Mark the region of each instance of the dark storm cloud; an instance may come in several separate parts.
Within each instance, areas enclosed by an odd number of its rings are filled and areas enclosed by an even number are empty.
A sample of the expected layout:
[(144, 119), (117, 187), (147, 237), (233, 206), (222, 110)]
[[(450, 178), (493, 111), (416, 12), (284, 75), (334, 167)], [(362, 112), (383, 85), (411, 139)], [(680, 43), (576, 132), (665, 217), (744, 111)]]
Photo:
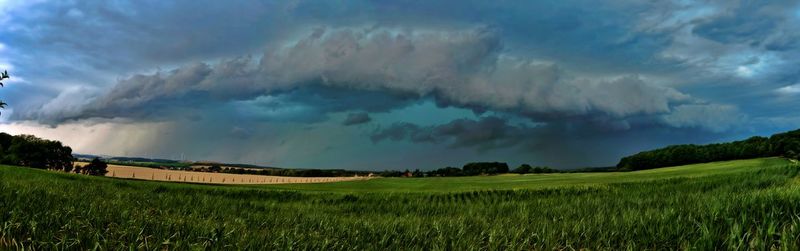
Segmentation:
[(798, 27), (796, 22), (798, 3), (791, 1), (732, 1), (718, 6), (721, 10), (718, 14), (703, 18), (698, 20), (692, 31), (695, 34), (714, 41), (727, 44), (744, 44), (756, 47), (764, 47), (769, 50), (789, 50), (795, 48), (795, 42), (791, 42), (798, 38), (794, 30)]
[[(551, 165), (577, 167), (610, 165), (615, 164), (619, 155), (635, 153), (639, 149), (656, 147), (663, 141), (671, 144), (707, 142), (723, 135), (702, 129), (693, 124), (679, 124), (681, 116), (697, 116), (685, 121), (695, 121), (698, 116), (710, 116), (711, 121), (726, 115), (714, 115), (712, 110), (702, 114), (689, 114), (682, 112), (669, 120), (682, 128), (678, 129), (649, 120), (636, 120), (629, 122), (619, 122), (612, 126), (612, 122), (584, 121), (580, 123), (570, 122), (558, 122), (534, 125), (514, 124), (509, 119), (495, 116), (488, 116), (475, 119), (457, 119), (446, 123), (426, 126), (405, 122), (399, 122), (374, 130), (369, 137), (373, 143), (379, 145), (383, 142), (396, 142), (405, 141), (418, 144), (443, 144), (452, 149), (465, 149), (488, 155), (500, 152), (511, 152), (515, 154), (514, 160), (526, 160), (525, 156), (535, 159), (536, 163)], [(629, 130), (628, 127), (635, 127), (637, 130)], [(689, 110), (693, 108), (681, 108)]]
[(341, 123), (346, 126), (362, 124), (370, 122), (372, 120), (368, 113), (362, 112), (358, 113), (352, 113), (348, 114), (344, 121)]
[[(263, 124), (297, 123), (282, 133), (311, 128), (302, 134), (328, 129), (329, 135), (345, 135), (338, 130), (365, 130), (347, 125), (366, 120), (382, 129), (371, 136), (383, 146), (394, 140), (405, 140), (427, 146), (443, 145), (443, 155), (470, 149), (522, 150), (520, 154), (502, 155), (510, 159), (531, 156), (571, 165), (581, 164), (565, 160), (572, 154), (606, 161), (642, 148), (682, 142), (715, 141), (743, 134), (766, 134), (799, 126), (798, 100), (791, 87), (800, 84), (798, 38), (800, 11), (794, 1), (607, 1), (600, 5), (593, 1), (362, 1), (328, 2), (292, 1), (57, 2), (19, 1), (1, 17), (0, 65), (7, 66), (15, 79), (2, 91), (13, 109), (2, 113), (10, 121), (33, 121), (53, 126), (106, 119), (120, 123), (199, 123), (240, 144), (254, 147)], [(420, 102), (432, 102), (443, 108), (471, 109), (478, 117), (430, 125), (414, 114), (403, 116), (407, 119), (390, 126), (397, 112)], [(188, 131), (158, 138), (190, 149), (200, 145)], [(255, 150), (237, 149), (237, 156), (261, 156)], [(340, 146), (331, 149), (333, 156), (356, 148)], [(509, 123), (518, 120), (536, 123), (534, 128)], [(354, 142), (364, 135), (348, 134)], [(333, 119), (334, 129), (324, 123)]]
[[(173, 63), (246, 53), (261, 46), (274, 34), (286, 31), (287, 4), (280, 2), (256, 1), (222, 3), (217, 1), (177, 1), (167, 4), (157, 1), (119, 2), (32, 2), (18, 13), (10, 12), (13, 21), (5, 32), (15, 38), (5, 41), (9, 46), (19, 50), (31, 49), (35, 55), (65, 57), (71, 59), (80, 59), (79, 63), (102, 69), (121, 69), (127, 72), (132, 67), (142, 67), (152, 63)], [(66, 55), (53, 55), (54, 52), (72, 52)]]
[(329, 118), (328, 114), (332, 113), (359, 110), (370, 112), (386, 112), (418, 101), (413, 97), (408, 97), (401, 95), (393, 95), (384, 92), (361, 90), (351, 90), (329, 87), (316, 84), (313, 84), (285, 91), (277, 92), (269, 95), (259, 96), (253, 99), (233, 102), (232, 106), (236, 111), (237, 117), (260, 121), (283, 122), (294, 122), (315, 123), (324, 121)]
[(509, 125), (507, 120), (499, 117), (489, 116), (478, 120), (462, 119), (455, 120), (448, 123), (434, 126), (419, 126), (415, 124), (403, 122), (393, 124), (386, 128), (382, 128), (372, 133), (371, 138), (373, 142), (378, 142), (386, 140), (391, 140), (395, 141), (406, 140), (417, 143), (447, 143), (450, 147), (459, 148), (463, 147), (484, 150), (511, 147), (529, 138), (531, 129), (526, 127), (520, 127)]
[(714, 132), (722, 132), (726, 131), (732, 127), (744, 123), (748, 118), (739, 112), (737, 108), (729, 105), (682, 105), (674, 108), (672, 113), (662, 116), (662, 118), (667, 125), (680, 128), (684, 127), (705, 128)]
[[(43, 109), (32, 113), (18, 113), (18, 118), (58, 121), (96, 117), (127, 117), (146, 118), (151, 115), (168, 116), (172, 110), (179, 112), (193, 108), (202, 109), (217, 103), (276, 96), (275, 100), (297, 104), (306, 110), (319, 110), (324, 113), (359, 108), (384, 111), (401, 105), (402, 99), (431, 97), (443, 105), (485, 110), (505, 111), (536, 119), (556, 120), (569, 117), (618, 118), (669, 113), (674, 105), (695, 102), (690, 96), (671, 88), (651, 84), (632, 74), (601, 79), (577, 77), (553, 64), (501, 55), (500, 39), (490, 30), (481, 29), (453, 32), (425, 32), (342, 29), (328, 32), (319, 28), (299, 41), (268, 50), (258, 61), (249, 57), (227, 59), (215, 64), (197, 63), (166, 72), (149, 75), (138, 75), (122, 80), (107, 92), (95, 97), (81, 110), (66, 112)], [(364, 99), (346, 99), (363, 92), (382, 93), (392, 95), (385, 104), (376, 106)], [(345, 97), (331, 103), (329, 95)]]
[(163, 67), (170, 68), (174, 65), (211, 58), (244, 54), (262, 46), (269, 40), (289, 32), (287, 22), (297, 25), (304, 25), (303, 21), (291, 20), (285, 14), (289, 11), (288, 3), (263, 1), (228, 3), (213, 1), (175, 1), (168, 3), (156, 1), (74, 2), (18, 1), (11, 0), (0, 3), (4, 10), (0, 23), (4, 28), (0, 32), (4, 49), (0, 58), (0, 63), (8, 62), (14, 68), (7, 68), (18, 82), (25, 83), (10, 86), (4, 92), (17, 92), (23, 95), (11, 95), (4, 100), (13, 102), (16, 111), (38, 112), (44, 101), (81, 87), (86, 91), (72, 97), (68, 107), (93, 97), (87, 93), (104, 92), (117, 79)]
[[(402, 95), (433, 96), (443, 105), (470, 108), (477, 111), (498, 110), (518, 112), (538, 119), (563, 116), (602, 116), (623, 117), (641, 114), (667, 113), (672, 105), (688, 102), (689, 96), (671, 88), (650, 84), (633, 74), (608, 73), (604, 78), (585, 77), (561, 68), (559, 64), (572, 65), (598, 59), (620, 65), (641, 57), (650, 58), (666, 45), (665, 32), (630, 32), (641, 28), (630, 26), (637, 13), (655, 7), (666, 10), (678, 8), (669, 4), (654, 5), (611, 3), (601, 8), (588, 8), (582, 4), (528, 3), (501, 5), (477, 2), (471, 4), (394, 2), (372, 3), (352, 2), (337, 6), (299, 1), (294, 3), (256, 2), (221, 5), (213, 3), (207, 8), (178, 15), (165, 15), (190, 4), (181, 2), (164, 8), (150, 8), (149, 4), (82, 4), (33, 5), (39, 9), (61, 14), (30, 17), (22, 20), (42, 22), (43, 31), (26, 30), (30, 36), (47, 30), (45, 37), (23, 36), (30, 44), (45, 41), (61, 41), (70, 50), (99, 59), (116, 60), (96, 64), (131, 67), (125, 63), (178, 62), (240, 54), (266, 44), (269, 49), (260, 59), (247, 57), (224, 59), (218, 63), (190, 63), (176, 69), (151, 75), (136, 75), (118, 82), (110, 91), (95, 90), (102, 95), (85, 94), (79, 98), (92, 100), (80, 110), (76, 104), (66, 104), (68, 111), (55, 110), (56, 104), (17, 112), (16, 119), (32, 119), (49, 123), (92, 117), (168, 117), (187, 109), (202, 109), (210, 103), (246, 100), (292, 89), (299, 85), (321, 81), (327, 86), (352, 90), (380, 90)], [(289, 26), (281, 26), (289, 15), (302, 19), (295, 26), (341, 16), (331, 24), (362, 24), (370, 19), (374, 24), (362, 28), (319, 29), (295, 42), (286, 42)], [(529, 49), (541, 55), (576, 53), (575, 58), (542, 60), (527, 57), (520, 49)], [(91, 37), (103, 37), (88, 44), (61, 30), (69, 30)], [(449, 9), (448, 15), (427, 16), (425, 10)], [(526, 10), (533, 9), (556, 15), (538, 15), (532, 19)], [(364, 14), (355, 10), (370, 6), (379, 14)], [(430, 20), (433, 28), (427, 28), (410, 20)], [(416, 31), (405, 27), (390, 28), (401, 23), (422, 27)], [(122, 32), (99, 35), (92, 33), (112, 28)], [(247, 42), (245, 46), (225, 46), (233, 40)], [(465, 25), (473, 26), (487, 25), (494, 28), (452, 28)], [(513, 51), (505, 52), (505, 43), (514, 45)], [(226, 22), (217, 22), (207, 16), (221, 17)], [(504, 19), (497, 19), (497, 13), (507, 13)], [(171, 25), (152, 26), (147, 22)], [(148, 41), (158, 37), (158, 43)]]
[(742, 43), (754, 45), (758, 45), (769, 35), (771, 31), (776, 25), (772, 19), (748, 16), (741, 16), (731, 13), (730, 15), (726, 15), (706, 20), (696, 26), (692, 31), (696, 34), (721, 43)]

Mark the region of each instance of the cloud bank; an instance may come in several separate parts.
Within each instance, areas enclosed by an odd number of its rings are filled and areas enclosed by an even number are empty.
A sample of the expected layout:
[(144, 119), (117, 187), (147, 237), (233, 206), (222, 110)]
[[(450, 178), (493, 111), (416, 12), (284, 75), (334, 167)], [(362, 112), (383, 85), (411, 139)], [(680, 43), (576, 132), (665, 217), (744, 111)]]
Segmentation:
[[(302, 1), (203, 2), (181, 1), (170, 3), (9, 1), (0, 3), (4, 13), (0, 35), (9, 39), (0, 43), (0, 65), (12, 71), (13, 79), (3, 91), (10, 107), (0, 118), (9, 130), (40, 131), (54, 136), (80, 131), (91, 137), (124, 138), (131, 143), (102, 147), (69, 137), (78, 151), (159, 157), (178, 155), (212, 157), (220, 160), (319, 168), (335, 165), (360, 168), (405, 167), (404, 160), (413, 159), (426, 169), (465, 161), (500, 160), (569, 166), (610, 165), (621, 155), (673, 143), (707, 143), (758, 134), (765, 135), (799, 126), (797, 90), (800, 49), (796, 41), (800, 6), (794, 2), (667, 1), (653, 2), (610, 1), (601, 6), (591, 1), (541, 2), (440, 1), (423, 3), (402, 1), (329, 3)], [(205, 145), (214, 141), (222, 147)]]
[[(671, 113), (674, 105), (695, 102), (691, 97), (672, 88), (649, 83), (636, 75), (629, 75), (589, 78), (577, 76), (561, 69), (554, 63), (540, 62), (533, 59), (512, 57), (503, 53), (501, 43), (495, 34), (485, 29), (450, 32), (445, 31), (429, 32), (342, 29), (331, 31), (317, 29), (298, 41), (273, 47), (258, 58), (242, 57), (222, 60), (216, 64), (195, 63), (164, 72), (136, 75), (120, 81), (106, 92), (86, 99), (92, 100), (80, 107), (73, 104), (61, 105), (62, 100), (56, 99), (32, 113), (16, 113), (17, 118), (53, 123), (90, 118), (142, 118), (146, 119), (172, 116), (187, 109), (203, 109), (209, 105), (268, 97), (278, 97), (302, 88), (380, 92), (401, 99), (409, 97), (417, 99), (430, 98), (443, 106), (452, 106), (480, 111), (502, 111), (544, 121), (577, 118), (625, 119), (629, 117)], [(310, 96), (327, 94), (323, 91), (311, 91)], [(358, 107), (344, 107), (340, 110), (354, 109)]]

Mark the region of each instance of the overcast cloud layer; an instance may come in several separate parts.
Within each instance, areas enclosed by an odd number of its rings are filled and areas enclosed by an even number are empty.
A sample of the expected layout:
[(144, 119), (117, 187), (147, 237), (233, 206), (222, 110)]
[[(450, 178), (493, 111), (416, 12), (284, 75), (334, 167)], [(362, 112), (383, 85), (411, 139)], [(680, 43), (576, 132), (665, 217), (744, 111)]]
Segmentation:
[(312, 1), (172, 2), (93, 2), (1, 1), (0, 66), (13, 74), (0, 95), (10, 105), (1, 118), (3, 131), (36, 134), (64, 141), (82, 153), (225, 161), (307, 168), (394, 169), (428, 169), (474, 161), (499, 161), (568, 167), (613, 165), (620, 156), (655, 147), (681, 143), (709, 143), (800, 128), (800, 59), (800, 6), (793, 2), (672, 2), (610, 1), (601, 6), (589, 1), (496, 3), (483, 1), (365, 1), (329, 2)]

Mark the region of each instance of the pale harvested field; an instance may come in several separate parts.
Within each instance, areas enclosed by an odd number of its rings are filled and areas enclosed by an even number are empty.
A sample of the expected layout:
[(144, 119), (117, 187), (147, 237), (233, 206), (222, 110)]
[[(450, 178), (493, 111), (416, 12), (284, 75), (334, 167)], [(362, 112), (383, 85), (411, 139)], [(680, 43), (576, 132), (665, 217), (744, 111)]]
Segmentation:
[[(141, 167), (117, 165), (108, 164), (108, 169), (107, 177), (161, 181), (182, 182), (199, 183), (222, 184), (274, 184), (297, 183), (317, 183), (359, 180), (370, 179), (367, 177), (296, 177), (274, 176), (255, 175), (239, 174), (215, 173), (169, 170)], [(76, 164), (82, 166), (88, 164), (85, 162), (76, 162)]]

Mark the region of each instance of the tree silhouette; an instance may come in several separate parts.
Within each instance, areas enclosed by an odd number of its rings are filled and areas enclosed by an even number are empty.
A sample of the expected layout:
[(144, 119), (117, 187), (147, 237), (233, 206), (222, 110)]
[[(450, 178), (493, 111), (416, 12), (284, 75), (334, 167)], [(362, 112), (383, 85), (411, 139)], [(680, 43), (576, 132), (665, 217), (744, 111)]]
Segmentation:
[(533, 167), (528, 164), (523, 164), (521, 165), (512, 171), (513, 173), (524, 174), (530, 173), (533, 169)]
[(83, 167), (83, 169), (86, 173), (90, 175), (101, 176), (105, 175), (108, 171), (107, 170), (107, 164), (99, 159), (100, 158), (94, 158), (90, 163)]
[[(2, 82), (2, 80), (10, 78), (8, 73), (7, 70), (6, 70), (1, 73), (0, 74), (0, 87), (2, 87), (4, 86)], [(7, 104), (5, 102), (1, 101), (0, 102), (0, 109), (1, 109), (5, 108)]]
[(210, 167), (209, 166), (209, 171), (212, 172), (221, 172), (222, 170), (222, 168), (218, 165), (215, 164)]
[(0, 163), (32, 167), (33, 168), (59, 170), (67, 171), (72, 169), (73, 162), (72, 149), (58, 141), (44, 139), (36, 137), (32, 135), (19, 135), (13, 136), (6, 133), (0, 133)]

